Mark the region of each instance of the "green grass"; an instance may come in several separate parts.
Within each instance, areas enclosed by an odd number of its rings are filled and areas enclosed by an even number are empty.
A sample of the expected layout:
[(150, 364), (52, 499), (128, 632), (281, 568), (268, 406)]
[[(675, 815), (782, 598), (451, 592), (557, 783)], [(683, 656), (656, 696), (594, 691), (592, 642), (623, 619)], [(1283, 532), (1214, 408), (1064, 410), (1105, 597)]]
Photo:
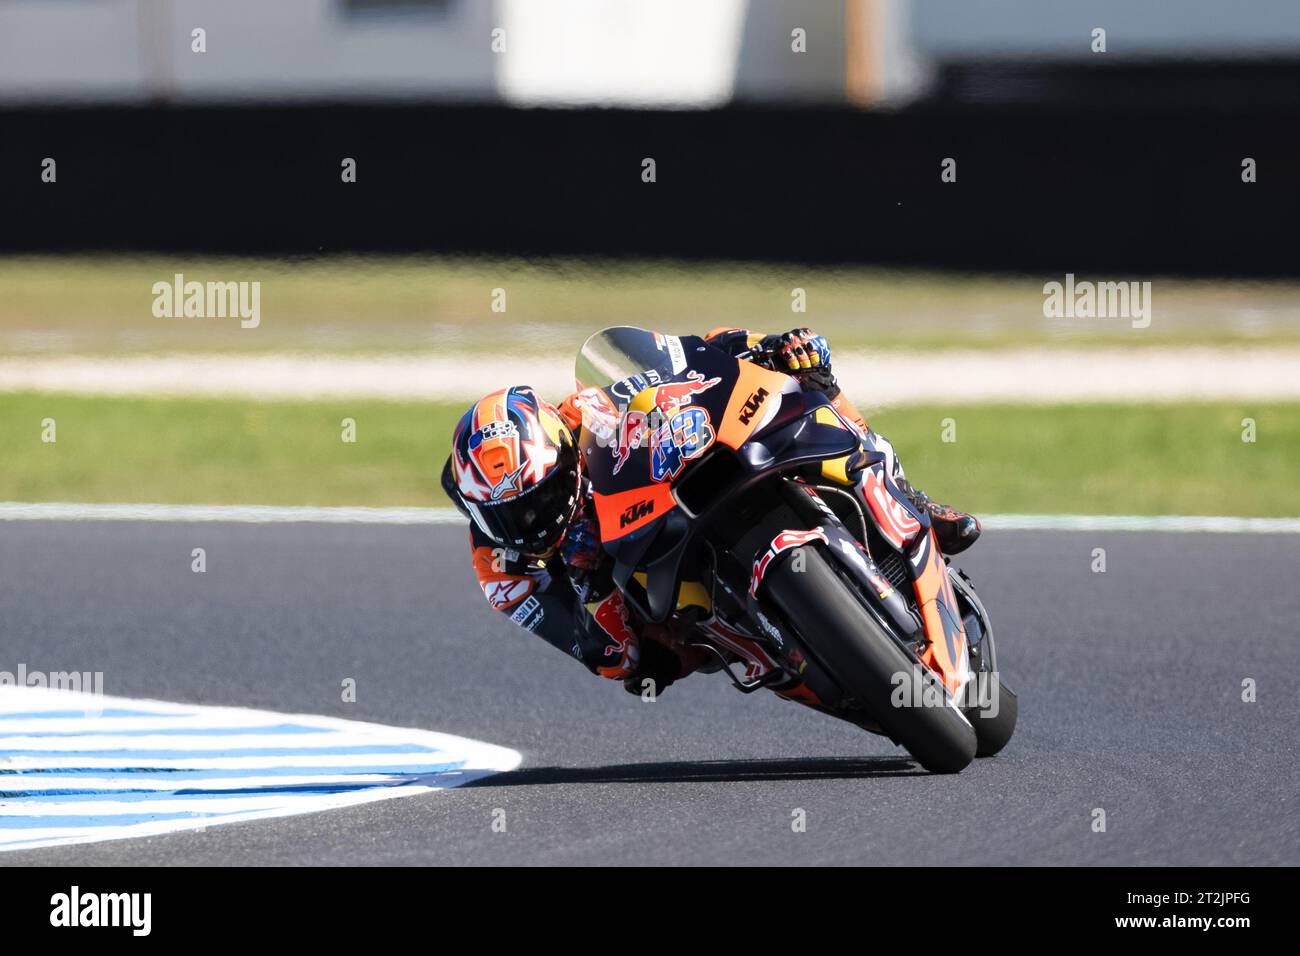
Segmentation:
[[(970, 510), (998, 513), (1176, 514), (1291, 516), (1300, 514), (1294, 491), (1300, 472), (1300, 404), (1233, 402), (1171, 405), (1108, 404), (1104, 405), (926, 407), (892, 410), (874, 417), (871, 424), (894, 442), (910, 478), (939, 499)], [(957, 442), (941, 441), (941, 420), (954, 419)], [(1256, 421), (1256, 442), (1242, 442), (1243, 418)]]
[[(316, 505), (443, 505), (437, 483), (451, 429), (461, 410), (445, 405), (365, 403), (265, 403), (246, 401), (91, 398), (36, 394), (0, 395), (0, 499), (30, 501), (311, 504)], [(53, 417), (58, 441), (50, 445), (41, 441), (41, 421)], [(342, 442), (342, 419), (355, 419), (357, 442)]]
[[(93, 398), (21, 393), (0, 396), (0, 500), (39, 501), (360, 505), (446, 505), (436, 482), (453, 423), (463, 409), (460, 405), (342, 401), (311, 403)], [(1239, 402), (1183, 405), (933, 406), (893, 409), (871, 417), (874, 426), (893, 440), (912, 480), (938, 498), (975, 512), (1138, 514), (1180, 513), (1288, 516), (1300, 513), (1293, 496), (1300, 471), (1300, 405)], [(1242, 443), (1242, 418), (1257, 420), (1257, 442)], [(42, 419), (56, 419), (57, 443), (41, 442)], [(341, 441), (342, 418), (357, 421), (357, 443)], [(945, 418), (956, 421), (956, 443), (940, 440)]]
[[(992, 348), (1031, 344), (1103, 344), (1138, 347), (1169, 344), (1300, 343), (1300, 284), (1292, 282), (1235, 282), (1136, 276), (1094, 276), (1096, 280), (1151, 279), (1154, 314), (1150, 328), (1135, 331), (1125, 319), (1044, 319), (1042, 284), (1061, 275), (989, 276), (871, 268), (815, 268), (790, 264), (491, 260), (387, 256), (339, 256), (292, 259), (84, 256), (0, 257), (0, 352), (228, 351), (273, 350), (339, 351), (472, 350), (574, 352), (589, 332), (605, 324), (631, 324), (684, 334), (732, 324), (771, 332), (808, 324), (828, 335), (836, 349)], [(242, 329), (236, 319), (158, 318), (152, 315), (152, 285), (179, 273), (194, 281), (260, 281), (262, 321), (256, 329)], [(791, 312), (794, 288), (806, 290), (807, 311)], [(493, 289), (505, 289), (505, 313), (491, 311)]]

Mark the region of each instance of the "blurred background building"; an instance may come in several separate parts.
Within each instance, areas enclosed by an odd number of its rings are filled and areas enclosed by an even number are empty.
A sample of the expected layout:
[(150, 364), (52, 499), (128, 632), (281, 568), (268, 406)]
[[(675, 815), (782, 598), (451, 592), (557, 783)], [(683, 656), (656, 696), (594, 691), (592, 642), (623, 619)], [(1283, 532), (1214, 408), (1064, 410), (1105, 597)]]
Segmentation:
[[(1106, 63), (1116, 65), (1229, 64), (1300, 56), (1300, 15), (1293, 0), (1165, 0), (1046, 3), (1037, 0), (463, 0), (10, 0), (0, 5), (0, 102), (66, 101), (199, 103), (216, 101), (411, 98), (538, 105), (717, 106), (730, 102), (900, 105), (941, 89), (944, 75), (981, 77), (987, 96), (1049, 97), (1053, 84), (994, 82), (1011, 68), (1059, 69), (1096, 63), (1092, 30), (1107, 30)], [(191, 53), (191, 30), (206, 30), (207, 53)]]
[[(1295, 274), (1300, 264), (1273, 238), (1300, 217), (1300, 19), (1295, 0), (1096, 0), (1044, 3), (1037, 0), (52, 0), (2, 0), (0, 9), (0, 196), (9, 221), (0, 249), (189, 248), (231, 252), (425, 251), (503, 254), (589, 254), (878, 262), (984, 269), (1106, 269)], [(203, 202), (227, 214), (206, 220), (168, 216), (168, 202)], [(59, 191), (50, 191), (31, 171), (47, 156), (59, 160)], [(341, 158), (360, 163), (354, 190), (339, 192)], [(654, 191), (639, 179), (647, 156), (660, 164)], [(1259, 169), (1248, 190), (1240, 177), (1247, 158)], [(956, 179), (940, 181), (940, 163), (956, 159)]]

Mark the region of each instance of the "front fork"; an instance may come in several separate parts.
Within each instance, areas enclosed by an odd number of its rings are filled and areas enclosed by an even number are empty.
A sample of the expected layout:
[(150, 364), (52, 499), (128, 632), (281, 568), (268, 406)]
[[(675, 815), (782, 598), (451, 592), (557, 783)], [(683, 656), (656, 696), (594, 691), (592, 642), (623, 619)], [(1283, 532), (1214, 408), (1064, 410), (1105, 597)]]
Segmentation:
[[(755, 562), (748, 595), (732, 594), (769, 633), (777, 648), (785, 650), (779, 628), (763, 614), (756, 597), (766, 566), (780, 559), (783, 553), (818, 541), (867, 595), (881, 623), (893, 631), (901, 643), (913, 645), (921, 662), (936, 674), (953, 699), (958, 700), (970, 679), (970, 655), (958, 602), (949, 579), (947, 563), (939, 549), (928, 514), (917, 510), (886, 473), (886, 458), (865, 440), (866, 464), (854, 488), (844, 489), (863, 504), (863, 522), (870, 521), (887, 543), (904, 557), (910, 573), (915, 606), (895, 590), (873, 560), (867, 548), (845, 526), (813, 486), (801, 481), (788, 482), (788, 501), (805, 520), (816, 525), (812, 530), (788, 529), (776, 535), (766, 553)], [(794, 694), (789, 687), (780, 687), (777, 692), (820, 709), (835, 696), (833, 684), (818, 692), (815, 679)], [(813, 679), (797, 661), (795, 673)]]
[(866, 515), (887, 544), (906, 558), (923, 629), (922, 662), (937, 674), (954, 699), (959, 699), (971, 677), (969, 647), (961, 612), (949, 578), (947, 563), (939, 548), (929, 515), (915, 506), (896, 484), (889, 472), (887, 455), (875, 448), (869, 435), (862, 435), (863, 455), (860, 474), (852, 489), (865, 507)]
[(940, 552), (933, 529), (927, 526), (925, 534), (919, 537), (908, 557), (913, 576), (913, 586), (921, 615), (927, 643), (920, 655), (923, 663), (938, 675), (954, 700), (959, 700), (972, 676), (968, 641), (961, 612), (950, 579), (946, 560)]

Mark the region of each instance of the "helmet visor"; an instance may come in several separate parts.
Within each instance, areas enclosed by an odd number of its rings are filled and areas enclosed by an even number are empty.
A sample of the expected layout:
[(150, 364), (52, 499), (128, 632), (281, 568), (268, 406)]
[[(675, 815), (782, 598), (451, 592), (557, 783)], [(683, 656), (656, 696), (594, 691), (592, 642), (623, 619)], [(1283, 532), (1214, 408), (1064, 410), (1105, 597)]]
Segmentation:
[(489, 537), (501, 544), (529, 553), (541, 553), (556, 543), (563, 533), (577, 506), (578, 480), (574, 449), (566, 443), (561, 450), (561, 466), (539, 484), (516, 496), (497, 503), (465, 501), (472, 518)]

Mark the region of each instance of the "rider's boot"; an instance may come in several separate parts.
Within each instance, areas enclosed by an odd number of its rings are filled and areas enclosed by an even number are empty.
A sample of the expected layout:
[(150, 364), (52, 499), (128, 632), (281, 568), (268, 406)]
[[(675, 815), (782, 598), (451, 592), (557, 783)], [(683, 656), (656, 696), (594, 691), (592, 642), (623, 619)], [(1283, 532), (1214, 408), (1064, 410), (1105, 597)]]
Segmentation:
[(905, 477), (897, 476), (893, 481), (917, 508), (930, 516), (940, 550), (949, 557), (968, 549), (979, 537), (982, 529), (979, 521), (973, 516), (932, 500), (928, 495), (913, 486)]
[(955, 555), (969, 548), (978, 538), (982, 529), (978, 520), (973, 516), (932, 500), (928, 495), (913, 486), (906, 478), (891, 444), (877, 433), (871, 430), (864, 417), (842, 392), (837, 392), (833, 404), (840, 413), (866, 435), (875, 445), (886, 453), (891, 477), (897, 486), (917, 508), (930, 516), (940, 550), (947, 555)]

